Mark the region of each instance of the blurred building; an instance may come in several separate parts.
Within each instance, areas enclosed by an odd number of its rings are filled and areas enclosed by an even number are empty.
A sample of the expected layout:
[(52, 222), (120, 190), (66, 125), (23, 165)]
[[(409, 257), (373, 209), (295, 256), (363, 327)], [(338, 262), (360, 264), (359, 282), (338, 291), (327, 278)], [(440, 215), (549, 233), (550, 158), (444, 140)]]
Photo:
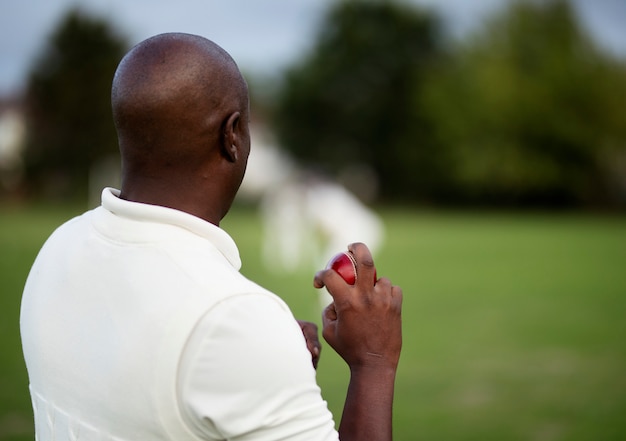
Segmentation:
[(23, 175), (23, 154), (25, 143), (26, 125), (21, 106), (19, 101), (15, 99), (0, 99), (0, 194), (10, 194), (17, 191), (22, 181)]

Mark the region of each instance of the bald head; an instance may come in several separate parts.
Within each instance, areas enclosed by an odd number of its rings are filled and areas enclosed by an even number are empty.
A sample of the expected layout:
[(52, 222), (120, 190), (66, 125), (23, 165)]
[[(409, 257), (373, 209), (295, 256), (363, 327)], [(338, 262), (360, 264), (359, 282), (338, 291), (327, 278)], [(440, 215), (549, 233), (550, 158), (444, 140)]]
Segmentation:
[[(242, 179), (249, 146), (248, 131), (248, 93), (246, 83), (233, 59), (221, 47), (202, 37), (186, 34), (161, 34), (144, 41), (133, 48), (123, 59), (117, 69), (112, 85), (112, 110), (118, 137), (123, 167), (122, 196), (143, 202), (175, 205), (161, 200), (168, 188), (176, 187), (179, 199), (187, 194), (182, 191), (204, 191), (210, 193), (207, 198), (233, 198)], [(188, 207), (176, 207), (188, 211), (192, 210)], [(198, 188), (200, 178), (204, 187)]]
[(234, 61), (224, 50), (212, 42), (201, 37), (185, 34), (163, 34), (151, 38), (137, 45), (124, 57), (115, 74), (112, 90), (112, 108), (123, 157), (131, 160), (145, 154), (152, 156), (156, 154), (175, 155), (179, 158), (189, 153), (197, 141), (196, 137), (206, 135), (199, 132), (214, 130), (226, 112), (240, 110), (247, 105), (247, 92), (245, 83)]

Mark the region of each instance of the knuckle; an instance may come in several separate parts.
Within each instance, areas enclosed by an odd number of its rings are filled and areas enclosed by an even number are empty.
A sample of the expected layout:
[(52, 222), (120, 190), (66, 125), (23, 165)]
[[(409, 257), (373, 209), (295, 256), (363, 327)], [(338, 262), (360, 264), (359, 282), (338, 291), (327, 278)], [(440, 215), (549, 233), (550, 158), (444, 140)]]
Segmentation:
[(370, 256), (363, 258), (360, 262), (362, 266), (368, 268), (374, 268), (374, 262), (371, 256)]

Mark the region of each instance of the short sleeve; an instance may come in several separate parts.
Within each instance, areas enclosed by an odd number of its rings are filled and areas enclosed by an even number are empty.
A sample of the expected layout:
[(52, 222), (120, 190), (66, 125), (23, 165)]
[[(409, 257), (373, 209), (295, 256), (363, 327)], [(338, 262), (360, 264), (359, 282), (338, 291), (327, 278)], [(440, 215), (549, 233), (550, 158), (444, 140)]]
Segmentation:
[(268, 292), (233, 296), (214, 306), (201, 320), (190, 338), (182, 356), (179, 372), (179, 390), (180, 408), (187, 423), (200, 439), (273, 441), (281, 439), (296, 440), (338, 440), (331, 413), (322, 397), (302, 332), (292, 314), (283, 302)]

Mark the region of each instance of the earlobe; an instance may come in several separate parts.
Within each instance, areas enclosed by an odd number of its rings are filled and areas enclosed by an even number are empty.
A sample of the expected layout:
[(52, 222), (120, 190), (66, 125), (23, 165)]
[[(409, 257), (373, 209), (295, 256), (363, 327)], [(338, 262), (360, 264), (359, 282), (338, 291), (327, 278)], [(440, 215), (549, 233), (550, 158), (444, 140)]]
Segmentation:
[(224, 127), (224, 134), (222, 142), (222, 152), (227, 159), (231, 162), (236, 162), (239, 157), (239, 138), (237, 134), (238, 126), (240, 118), (240, 112), (235, 112), (227, 118)]

